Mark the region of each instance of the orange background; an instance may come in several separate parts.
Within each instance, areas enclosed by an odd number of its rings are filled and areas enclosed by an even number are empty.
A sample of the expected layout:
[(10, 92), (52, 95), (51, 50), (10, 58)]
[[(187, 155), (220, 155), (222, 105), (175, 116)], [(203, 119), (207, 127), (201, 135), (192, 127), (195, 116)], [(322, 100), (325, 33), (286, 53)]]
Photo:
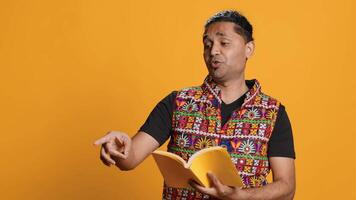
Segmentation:
[(93, 147), (91, 143), (110, 130), (121, 130), (131, 135), (135, 134), (157, 102), (173, 90), (200, 84), (207, 73), (202, 56), (202, 33), (205, 20), (219, 10), (232, 8), (239, 10), (248, 17), (255, 29), (256, 52), (247, 65), (247, 79), (258, 78), (264, 92), (279, 99), (286, 107), (293, 127), (297, 157), (297, 190), (295, 199), (355, 199), (356, 160), (355, 155), (355, 96), (355, 34), (356, 6), (353, 0), (335, 1), (237, 1), (207, 0), (187, 1), (161, 1), (67, 0), (55, 1), (35, 0), (9, 1), (1, 0), (0, 5), (0, 82), (1, 120), (0, 199), (161, 199), (162, 178), (151, 156), (131, 172), (121, 172), (113, 167), (107, 168), (99, 161), (99, 148)]

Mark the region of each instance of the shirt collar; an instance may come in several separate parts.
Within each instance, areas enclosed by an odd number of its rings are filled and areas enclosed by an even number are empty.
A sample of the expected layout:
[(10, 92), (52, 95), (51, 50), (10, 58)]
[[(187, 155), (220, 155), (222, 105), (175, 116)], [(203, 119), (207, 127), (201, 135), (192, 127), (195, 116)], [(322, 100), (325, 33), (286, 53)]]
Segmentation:
[[(221, 96), (221, 90), (217, 84), (214, 81), (210, 75), (208, 75), (205, 79), (202, 85), (202, 87), (203, 91), (207, 93), (208, 99), (212, 101), (213, 104), (217, 104), (217, 103), (221, 104), (222, 103)], [(252, 79), (250, 80), (245, 80), (246, 84), (247, 85), (249, 89), (246, 94), (246, 97), (242, 106), (243, 106), (249, 102), (257, 95), (261, 92), (261, 87), (259, 81), (256, 79)]]

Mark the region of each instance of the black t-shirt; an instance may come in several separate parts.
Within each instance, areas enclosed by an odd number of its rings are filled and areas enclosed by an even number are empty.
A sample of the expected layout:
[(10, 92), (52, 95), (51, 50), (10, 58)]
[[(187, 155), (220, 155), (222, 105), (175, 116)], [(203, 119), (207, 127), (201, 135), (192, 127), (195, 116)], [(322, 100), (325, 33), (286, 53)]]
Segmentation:
[[(174, 107), (174, 103), (177, 92), (174, 91), (160, 101), (152, 111), (145, 122), (139, 130), (147, 133), (157, 140), (160, 146), (172, 135), (172, 118)], [(293, 138), (291, 125), (287, 114), (285, 110), (285, 107), (281, 104), (279, 108), (275, 125), (270, 139), (268, 143), (268, 147), (267, 154), (268, 157), (289, 157), (295, 159), (295, 155)], [(222, 103), (221, 107), (222, 123), (222, 127), (230, 117), (233, 111), (240, 108), (244, 101), (246, 97), (246, 93), (233, 102), (229, 104)]]

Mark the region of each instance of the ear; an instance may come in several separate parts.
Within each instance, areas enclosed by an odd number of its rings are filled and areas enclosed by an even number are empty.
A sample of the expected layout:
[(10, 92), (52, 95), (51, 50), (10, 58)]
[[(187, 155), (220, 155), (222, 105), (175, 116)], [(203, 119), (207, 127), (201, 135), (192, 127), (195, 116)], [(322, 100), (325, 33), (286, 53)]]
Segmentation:
[(254, 41), (249, 41), (251, 42), (246, 43), (245, 48), (245, 52), (246, 58), (250, 58), (253, 54), (254, 53), (255, 45)]

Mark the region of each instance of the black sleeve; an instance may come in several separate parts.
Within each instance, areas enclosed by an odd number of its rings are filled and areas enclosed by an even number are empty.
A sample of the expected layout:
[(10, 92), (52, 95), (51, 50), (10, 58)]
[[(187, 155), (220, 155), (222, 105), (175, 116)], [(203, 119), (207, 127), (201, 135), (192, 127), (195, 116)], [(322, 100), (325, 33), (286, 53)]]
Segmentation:
[(268, 149), (267, 153), (268, 157), (289, 157), (294, 159), (296, 158), (294, 149), (294, 145), (291, 125), (286, 111), (284, 106), (280, 104), (280, 106), (275, 124), (275, 126), (268, 144)]
[(172, 117), (174, 106), (174, 102), (177, 92), (173, 91), (159, 102), (151, 112), (145, 122), (141, 127), (139, 130), (147, 133), (153, 137), (158, 142), (160, 146), (165, 143), (165, 142), (170, 136), (172, 128)]

